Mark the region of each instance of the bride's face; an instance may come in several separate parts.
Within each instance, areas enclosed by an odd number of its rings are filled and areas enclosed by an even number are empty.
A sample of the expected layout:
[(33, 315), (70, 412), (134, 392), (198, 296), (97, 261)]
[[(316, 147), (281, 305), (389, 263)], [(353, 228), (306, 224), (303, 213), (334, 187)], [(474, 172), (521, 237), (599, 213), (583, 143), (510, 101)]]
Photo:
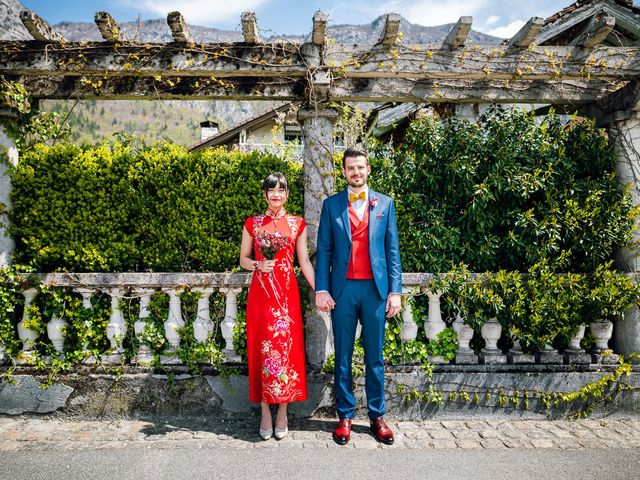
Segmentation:
[(287, 200), (288, 192), (279, 184), (274, 187), (269, 189), (265, 193), (265, 198), (267, 202), (269, 208), (276, 212), (283, 207)]

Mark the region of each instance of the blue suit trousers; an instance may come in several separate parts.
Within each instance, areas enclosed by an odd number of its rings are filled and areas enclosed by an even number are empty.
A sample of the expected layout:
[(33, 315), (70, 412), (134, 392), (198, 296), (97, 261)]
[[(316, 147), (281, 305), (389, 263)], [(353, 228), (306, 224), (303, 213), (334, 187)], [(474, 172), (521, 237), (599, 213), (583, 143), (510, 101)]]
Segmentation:
[(336, 305), (332, 311), (332, 323), (334, 336), (335, 358), (335, 388), (337, 413), (340, 418), (352, 418), (355, 412), (356, 402), (353, 392), (352, 364), (356, 327), (359, 319), (362, 326), (361, 336), (365, 355), (365, 388), (370, 419), (375, 419), (385, 414), (384, 367), (382, 349), (384, 341), (386, 316), (386, 300), (381, 297), (374, 280), (347, 280), (343, 290), (335, 301)]

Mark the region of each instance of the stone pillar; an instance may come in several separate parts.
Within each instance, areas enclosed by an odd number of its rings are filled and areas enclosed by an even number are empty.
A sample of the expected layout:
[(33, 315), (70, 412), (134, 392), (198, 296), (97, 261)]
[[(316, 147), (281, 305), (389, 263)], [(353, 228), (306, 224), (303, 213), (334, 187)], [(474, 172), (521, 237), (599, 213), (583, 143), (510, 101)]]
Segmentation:
[(12, 238), (8, 236), (7, 228), (8, 224), (8, 214), (11, 204), (9, 197), (12, 189), (9, 173), (9, 167), (5, 164), (5, 159), (11, 164), (16, 166), (18, 162), (18, 151), (14, 142), (8, 135), (6, 130), (1, 122), (5, 115), (0, 111), (0, 157), (5, 157), (0, 159), (0, 267), (4, 267), (9, 266), (12, 262), (12, 256), (14, 249), (14, 243)]
[(152, 288), (147, 289), (143, 288), (135, 291), (134, 293), (140, 296), (140, 302), (138, 319), (134, 324), (134, 331), (139, 343), (139, 348), (133, 360), (134, 363), (139, 364), (149, 364), (153, 359), (153, 354), (149, 345), (146, 344), (143, 336), (148, 320), (151, 315), (150, 304), (152, 295), (156, 292)]
[[(91, 302), (91, 298), (95, 292), (93, 289), (80, 287), (81, 288), (74, 288), (74, 291), (82, 295), (82, 300), (83, 308), (87, 310), (92, 310), (93, 306)], [(90, 345), (89, 339), (83, 338), (83, 363), (95, 363), (95, 359), (92, 355), (92, 353), (89, 349), (89, 343)]]
[(182, 363), (178, 355), (178, 351), (180, 344), (181, 338), (179, 330), (184, 327), (185, 323), (182, 317), (181, 304), (181, 297), (180, 299), (181, 290), (177, 288), (171, 288), (163, 291), (169, 295), (169, 309), (167, 319), (164, 323), (164, 333), (169, 345), (160, 359), (161, 363), (167, 365), (174, 365)]
[(126, 335), (126, 326), (123, 314), (120, 308), (120, 302), (124, 295), (120, 288), (115, 287), (108, 290), (111, 296), (111, 313), (109, 321), (107, 325), (107, 337), (110, 343), (110, 348), (108, 353), (102, 356), (102, 362), (106, 364), (117, 364), (122, 361), (124, 353), (123, 343)]
[[(613, 115), (608, 129), (612, 146), (617, 159), (616, 170), (620, 182), (625, 185), (630, 184), (634, 205), (640, 205), (640, 112), (632, 111), (630, 112), (619, 112)], [(626, 314), (624, 318), (615, 324), (614, 336), (615, 352), (625, 355), (633, 352), (640, 353), (640, 313), (638, 308), (633, 308)], [(618, 263), (624, 271), (635, 273), (640, 272), (640, 250), (629, 248), (625, 248), (618, 253)], [(640, 241), (640, 231), (636, 230), (632, 233), (634, 243)]]
[(221, 329), (222, 335), (225, 341), (225, 347), (223, 350), (226, 362), (241, 362), (241, 356), (236, 353), (233, 339), (234, 335), (234, 329), (237, 319), (238, 308), (237, 307), (237, 295), (242, 292), (242, 288), (223, 288), (219, 290), (225, 294), (225, 316), (221, 324)]
[(401, 340), (405, 342), (417, 339), (418, 327), (413, 318), (413, 309), (408, 295), (412, 293), (414, 287), (403, 287), (402, 289), (405, 296), (405, 303), (402, 312), (402, 316), (403, 322), (400, 336)]
[(37, 288), (30, 288), (21, 292), (24, 297), (24, 307), (22, 320), (18, 323), (17, 327), (18, 335), (23, 344), (23, 346), (17, 361), (18, 364), (29, 364), (34, 362), (34, 357), (35, 341), (39, 338), (40, 334), (35, 331), (30, 329), (25, 326), (31, 318), (31, 314), (30, 309), (34, 300), (38, 293)]
[(200, 343), (205, 343), (213, 332), (213, 323), (210, 317), (210, 295), (217, 289), (210, 287), (205, 288), (194, 288), (193, 291), (201, 294), (202, 296), (198, 299), (197, 310), (197, 319), (193, 322), (194, 338)]
[[(438, 335), (445, 330), (446, 324), (442, 318), (440, 298), (444, 292), (442, 290), (430, 291), (427, 286), (424, 290), (429, 298), (428, 315), (427, 319), (424, 324), (424, 330), (426, 338), (431, 342), (434, 342), (438, 340)], [(448, 363), (442, 356), (430, 356), (428, 358), (429, 363)]]
[[(330, 108), (318, 107), (317, 109), (311, 108), (303, 108), (298, 111), (298, 120), (302, 129), (304, 144), (304, 216), (307, 227), (309, 242), (309, 250), (311, 255), (315, 255), (318, 228), (323, 200), (334, 193), (335, 186), (333, 154), (333, 127), (338, 115), (336, 111)], [(315, 368), (321, 367), (333, 349), (330, 314), (319, 313), (313, 307), (311, 311), (305, 312), (306, 330), (306, 347), (308, 363)], [(311, 294), (312, 305), (314, 305), (313, 293)]]

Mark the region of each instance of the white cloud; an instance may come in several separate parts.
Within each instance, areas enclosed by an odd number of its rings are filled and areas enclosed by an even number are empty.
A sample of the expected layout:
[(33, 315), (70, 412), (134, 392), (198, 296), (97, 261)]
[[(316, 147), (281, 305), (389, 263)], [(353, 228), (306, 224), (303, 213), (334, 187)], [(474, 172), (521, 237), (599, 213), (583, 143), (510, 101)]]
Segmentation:
[(487, 2), (486, 0), (451, 0), (447, 2), (434, 1), (402, 2), (412, 4), (407, 6), (406, 17), (410, 22), (426, 26), (433, 26), (457, 22), (461, 16), (473, 16), (484, 8)]
[(510, 38), (516, 33), (524, 26), (526, 22), (521, 20), (516, 20), (509, 23), (508, 25), (495, 28), (484, 32), (484, 33), (501, 38)]
[(437, 0), (391, 0), (384, 2), (375, 2), (359, 0), (352, 0), (347, 2), (339, 1), (329, 10), (330, 18), (336, 23), (365, 23), (381, 15), (392, 12), (398, 13), (412, 23), (427, 26), (433, 26), (457, 22), (461, 16), (472, 16), (479, 13), (489, 4), (491, 0), (451, 0), (444, 2)]
[(495, 24), (499, 19), (500, 21), (500, 17), (495, 15), (491, 15), (484, 22), (487, 26)]
[(125, 0), (114, 0), (119, 4), (126, 7), (131, 10), (136, 9), (141, 13), (164, 17), (171, 11), (179, 11), (184, 17), (188, 24), (202, 25), (233, 20), (237, 20), (240, 24), (240, 16), (242, 12), (249, 11), (254, 11), (259, 6), (270, 0), (235, 0), (231, 1), (219, 0), (184, 0), (180, 1), (162, 0), (140, 0), (137, 2), (132, 2)]

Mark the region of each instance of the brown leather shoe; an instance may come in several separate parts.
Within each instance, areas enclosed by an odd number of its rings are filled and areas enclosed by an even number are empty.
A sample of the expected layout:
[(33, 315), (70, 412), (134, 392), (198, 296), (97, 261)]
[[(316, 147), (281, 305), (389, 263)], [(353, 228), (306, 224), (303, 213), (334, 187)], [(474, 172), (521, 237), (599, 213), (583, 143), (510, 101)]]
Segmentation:
[(351, 429), (352, 419), (348, 418), (340, 418), (338, 425), (333, 434), (333, 438), (336, 443), (340, 445), (345, 445), (349, 442)]
[(370, 422), (371, 427), (370, 427), (375, 436), (377, 440), (385, 444), (390, 445), (394, 443), (394, 438), (392, 430), (389, 428), (383, 418), (384, 417), (378, 417), (378, 418)]

